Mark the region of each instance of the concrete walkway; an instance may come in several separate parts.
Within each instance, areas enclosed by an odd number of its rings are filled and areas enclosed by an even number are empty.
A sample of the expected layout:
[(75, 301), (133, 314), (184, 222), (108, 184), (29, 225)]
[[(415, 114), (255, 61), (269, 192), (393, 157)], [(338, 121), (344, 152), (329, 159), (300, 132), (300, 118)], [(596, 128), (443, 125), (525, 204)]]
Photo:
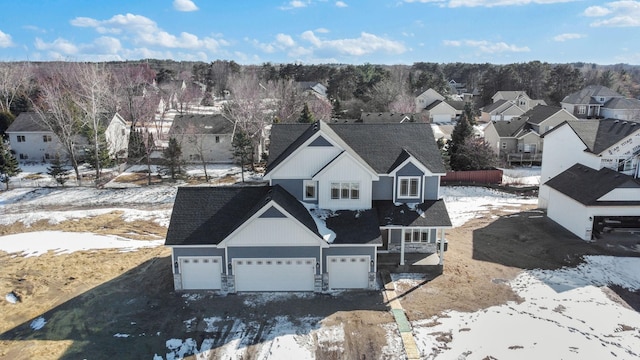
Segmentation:
[(412, 331), (411, 325), (407, 318), (403, 308), (398, 299), (389, 271), (382, 271), (381, 276), (384, 286), (384, 296), (387, 303), (391, 307), (391, 311), (394, 317), (400, 333), (405, 351), (408, 360), (420, 360), (420, 353), (417, 347)]

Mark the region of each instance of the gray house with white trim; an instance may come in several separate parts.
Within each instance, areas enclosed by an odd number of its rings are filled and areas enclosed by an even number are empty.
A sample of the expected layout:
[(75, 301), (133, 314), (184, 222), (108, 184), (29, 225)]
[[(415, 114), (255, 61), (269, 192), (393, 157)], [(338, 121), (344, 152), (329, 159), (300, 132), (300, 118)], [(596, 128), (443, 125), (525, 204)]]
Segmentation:
[(444, 230), (452, 226), (439, 190), (440, 180), (445, 171), (430, 125), (423, 123), (384, 124), (331, 124), (317, 122), (313, 124), (277, 124), (272, 127), (269, 159), (264, 178), (270, 185), (255, 187), (179, 188), (165, 245), (171, 247), (175, 290), (206, 289), (228, 291), (324, 291), (334, 289), (370, 289), (376, 286), (377, 259), (379, 253), (396, 253), (403, 266), (405, 253), (438, 253), (442, 266), (445, 246)]

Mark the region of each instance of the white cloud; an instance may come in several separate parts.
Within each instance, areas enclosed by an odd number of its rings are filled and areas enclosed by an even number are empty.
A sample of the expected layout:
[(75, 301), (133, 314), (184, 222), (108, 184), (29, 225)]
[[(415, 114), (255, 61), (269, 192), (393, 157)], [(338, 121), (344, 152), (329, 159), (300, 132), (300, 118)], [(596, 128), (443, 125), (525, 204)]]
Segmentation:
[(196, 35), (187, 32), (183, 32), (178, 35), (171, 34), (163, 30), (152, 20), (144, 16), (131, 14), (129, 13), (125, 15), (116, 15), (109, 19), (105, 20), (99, 20), (83, 17), (74, 18), (71, 22), (72, 25), (80, 27), (90, 27), (95, 29), (98, 33), (105, 34), (127, 34), (126, 38), (135, 44), (141, 44), (147, 46), (157, 46), (169, 48), (196, 49), (201, 49), (213, 52), (219, 51), (222, 46), (228, 46), (227, 42), (221, 38), (209, 37), (200, 38)]
[(298, 0), (294, 0), (292, 1), (291, 1), (285, 5), (280, 7), (281, 10), (289, 10), (297, 8), (301, 8), (308, 7), (306, 6), (310, 3), (308, 2)]
[(342, 1), (336, 1), (335, 5), (340, 8), (344, 8), (349, 6), (344, 2)]
[(173, 2), (173, 6), (175, 10), (185, 12), (197, 11), (199, 9), (198, 8), (193, 1), (189, 0), (174, 0)]
[(39, 38), (35, 38), (35, 48), (39, 50), (48, 51), (59, 54), (68, 55), (74, 55), (78, 53), (78, 46), (63, 38), (59, 38), (50, 43), (45, 42)]
[(320, 28), (313, 30), (318, 33), (329, 33), (330, 31), (328, 29), (324, 28)]
[(527, 46), (519, 47), (515, 45), (511, 45), (504, 42), (498, 42), (494, 43), (484, 40), (460, 40), (462, 41), (454, 40), (444, 40), (443, 43), (445, 46), (449, 46), (458, 47), (465, 46), (475, 48), (484, 53), (491, 53), (489, 54), (508, 52), (529, 52), (530, 50)]
[(355, 56), (360, 56), (377, 52), (383, 52), (397, 54), (405, 53), (406, 49), (402, 43), (382, 38), (370, 33), (362, 32), (359, 38), (331, 40), (324, 40), (319, 38), (311, 31), (305, 31), (301, 36), (302, 39), (308, 41), (317, 50), (326, 51)]
[(103, 53), (116, 54), (122, 50), (122, 46), (120, 42), (117, 38), (110, 37), (101, 37), (94, 40), (94, 44), (98, 53)]
[(591, 6), (586, 9), (583, 13), (585, 16), (594, 17), (604, 16), (612, 12), (608, 9), (601, 6)]
[(408, 3), (436, 3), (445, 6), (454, 8), (457, 7), (485, 7), (508, 6), (513, 6), (535, 4), (548, 4), (572, 2), (577, 0), (403, 0)]
[(591, 6), (584, 11), (583, 15), (591, 17), (607, 17), (607, 18), (595, 21), (589, 25), (593, 27), (640, 27), (640, 1), (628, 0), (605, 3), (604, 6)]
[(583, 34), (573, 33), (564, 33), (553, 37), (553, 40), (559, 42), (564, 42), (564, 41), (577, 39), (584, 38), (587, 36)]
[(291, 47), (295, 45), (295, 41), (293, 39), (290, 35), (282, 34), (281, 33), (276, 35), (276, 41), (286, 47)]
[(4, 48), (8, 47), (13, 46), (13, 44), (11, 35), (5, 33), (0, 30), (0, 48)]

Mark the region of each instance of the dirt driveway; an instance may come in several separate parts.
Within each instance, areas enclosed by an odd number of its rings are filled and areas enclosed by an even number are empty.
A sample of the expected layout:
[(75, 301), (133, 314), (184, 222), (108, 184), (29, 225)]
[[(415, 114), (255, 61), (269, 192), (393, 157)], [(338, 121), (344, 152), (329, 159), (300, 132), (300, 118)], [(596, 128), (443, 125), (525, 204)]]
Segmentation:
[[(0, 263), (3, 270), (0, 280), (2, 294), (14, 290), (23, 300), (15, 305), (0, 300), (0, 359), (150, 358), (155, 354), (166, 354), (166, 339), (190, 337), (200, 344), (206, 338), (212, 339), (214, 349), (229, 342), (235, 336), (225, 324), (240, 318), (251, 327), (243, 330), (243, 339), (248, 358), (266, 340), (277, 319), (283, 317), (294, 323), (299, 319), (316, 319), (318, 327), (341, 323), (344, 328), (344, 341), (340, 347), (315, 346), (318, 359), (373, 359), (398, 357), (385, 351), (389, 336), (380, 325), (393, 324), (393, 318), (380, 292), (359, 291), (317, 295), (305, 294), (273, 298), (263, 302), (264, 297), (248, 294), (222, 296), (204, 292), (184, 296), (173, 292), (168, 249), (154, 248), (125, 253), (113, 250), (80, 252), (64, 255), (49, 254), (28, 258), (0, 253)], [(416, 287), (397, 290), (409, 320), (425, 319), (448, 309), (472, 311), (518, 299), (506, 283), (525, 268), (556, 268), (579, 263), (581, 256), (588, 254), (635, 254), (626, 250), (578, 240), (530, 206), (523, 206), (516, 212), (489, 212), (446, 234), (450, 243), (443, 274)], [(618, 290), (619, 297), (638, 309), (638, 294)], [(41, 316), (47, 320), (47, 325), (37, 332), (31, 328), (32, 321)], [(218, 322), (219, 332), (203, 331), (212, 317)], [(219, 357), (214, 350), (212, 357)]]

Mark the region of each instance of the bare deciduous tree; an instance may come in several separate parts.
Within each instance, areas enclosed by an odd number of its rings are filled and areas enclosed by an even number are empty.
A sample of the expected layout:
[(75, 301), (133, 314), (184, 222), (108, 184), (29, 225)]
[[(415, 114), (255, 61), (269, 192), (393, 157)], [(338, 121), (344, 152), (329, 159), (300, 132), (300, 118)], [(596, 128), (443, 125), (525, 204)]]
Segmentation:
[(7, 112), (11, 112), (11, 106), (18, 96), (26, 94), (28, 90), (31, 73), (28, 63), (0, 63), (0, 111)]
[(73, 68), (71, 64), (61, 63), (44, 69), (40, 69), (36, 77), (40, 87), (39, 97), (33, 101), (33, 107), (47, 127), (56, 135), (70, 163), (74, 170), (77, 180), (82, 181), (79, 173), (78, 154), (76, 146), (76, 142), (80, 134), (83, 123), (84, 115), (73, 98)]

